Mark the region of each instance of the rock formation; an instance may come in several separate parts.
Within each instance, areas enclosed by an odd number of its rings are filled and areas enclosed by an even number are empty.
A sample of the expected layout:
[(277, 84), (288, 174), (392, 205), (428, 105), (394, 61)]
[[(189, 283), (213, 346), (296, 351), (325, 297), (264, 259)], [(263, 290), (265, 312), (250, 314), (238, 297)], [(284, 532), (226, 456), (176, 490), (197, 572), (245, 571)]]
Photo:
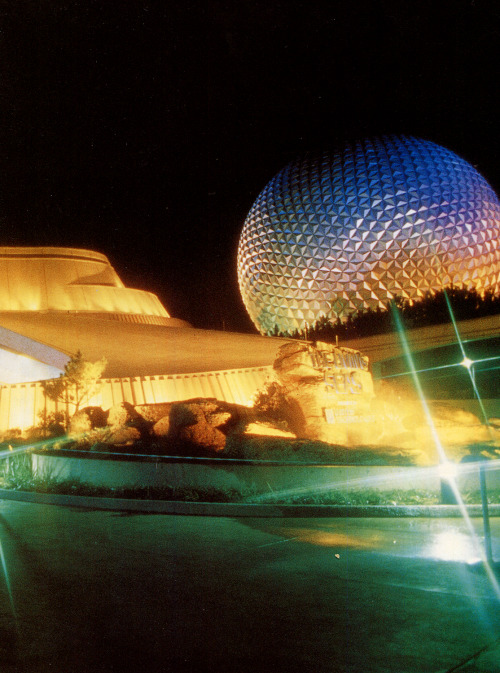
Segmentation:
[(306, 343), (294, 342), (281, 346), (274, 364), (274, 368), (277, 378), (283, 389), (285, 397), (290, 406), (290, 426), (297, 436), (348, 446), (366, 442), (370, 435), (370, 430), (367, 426), (374, 421), (371, 405), (374, 396), (372, 377), (368, 370), (368, 360), (357, 351), (350, 349), (337, 347), (330, 344), (318, 343), (314, 346)]
[(392, 446), (416, 464), (436, 464), (440, 458), (436, 443), (436, 437), (449, 459), (458, 461), (476, 452), (498, 456), (500, 445), (500, 431), (493, 421), (487, 425), (474, 414), (443, 402), (426, 403), (427, 410), (415, 394), (384, 382), (378, 382), (375, 390), (366, 358), (356, 351), (321, 343), (313, 344), (294, 342), (280, 348), (274, 366), (285, 404), (283, 408), (288, 415), (288, 424), (297, 437), (322, 441), (349, 449), (368, 446), (375, 452), (385, 452)]

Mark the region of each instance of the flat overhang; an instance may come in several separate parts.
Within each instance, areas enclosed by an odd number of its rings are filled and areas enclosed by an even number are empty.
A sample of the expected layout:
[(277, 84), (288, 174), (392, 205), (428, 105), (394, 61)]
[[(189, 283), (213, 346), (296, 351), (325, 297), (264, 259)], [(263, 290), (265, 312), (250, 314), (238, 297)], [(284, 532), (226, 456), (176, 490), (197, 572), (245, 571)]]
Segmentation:
[(279, 338), (191, 328), (186, 326), (162, 326), (137, 324), (80, 314), (67, 314), (62, 312), (32, 313), (0, 312), (0, 325), (20, 338), (28, 339), (33, 353), (33, 343), (39, 344), (41, 352), (58, 352), (67, 357), (80, 350), (86, 359), (93, 361), (105, 357), (108, 363), (105, 373), (106, 378), (188, 373), (267, 366), (272, 365), (279, 347), (288, 340)]
[[(457, 322), (456, 332), (452, 322), (405, 330), (405, 335), (410, 351), (415, 353), (429, 349), (458, 342), (457, 331), (462, 342), (484, 338), (485, 339), (500, 335), (500, 315), (486, 316)], [(358, 350), (369, 357), (370, 363), (374, 365), (387, 359), (404, 355), (404, 351), (401, 338), (397, 331), (346, 341), (340, 344)]]

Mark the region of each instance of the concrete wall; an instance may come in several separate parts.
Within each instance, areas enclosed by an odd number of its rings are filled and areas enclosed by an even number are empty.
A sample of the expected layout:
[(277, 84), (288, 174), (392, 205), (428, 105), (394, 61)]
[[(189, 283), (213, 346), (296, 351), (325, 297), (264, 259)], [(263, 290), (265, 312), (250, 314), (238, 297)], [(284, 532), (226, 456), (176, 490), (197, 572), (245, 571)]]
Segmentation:
[[(112, 459), (92, 457), (72, 457), (69, 451), (63, 456), (33, 454), (33, 468), (39, 477), (65, 481), (75, 480), (82, 483), (111, 488), (126, 488), (162, 487), (235, 490), (240, 493), (289, 495), (314, 494), (331, 490), (353, 490), (374, 489), (382, 491), (401, 490), (424, 490), (439, 494), (441, 486), (440, 476), (437, 468), (362, 466), (338, 466), (261, 463), (217, 459), (143, 458), (135, 456)], [(479, 490), (478, 465), (469, 463), (461, 465), (457, 481), (460, 490)], [(500, 469), (488, 471), (487, 482), (489, 488), (500, 488)]]

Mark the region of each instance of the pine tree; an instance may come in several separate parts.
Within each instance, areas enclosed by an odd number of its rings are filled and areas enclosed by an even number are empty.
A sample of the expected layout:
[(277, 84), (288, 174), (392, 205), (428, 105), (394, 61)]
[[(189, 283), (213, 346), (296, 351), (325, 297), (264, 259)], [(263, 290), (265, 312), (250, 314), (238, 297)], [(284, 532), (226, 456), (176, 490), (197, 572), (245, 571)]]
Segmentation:
[(64, 372), (57, 378), (42, 382), (44, 395), (53, 401), (63, 403), (65, 410), (65, 424), (68, 428), (71, 407), (74, 415), (79, 409), (82, 403), (89, 400), (98, 390), (102, 375), (107, 365), (107, 360), (103, 358), (95, 362), (88, 362), (79, 350), (66, 364)]

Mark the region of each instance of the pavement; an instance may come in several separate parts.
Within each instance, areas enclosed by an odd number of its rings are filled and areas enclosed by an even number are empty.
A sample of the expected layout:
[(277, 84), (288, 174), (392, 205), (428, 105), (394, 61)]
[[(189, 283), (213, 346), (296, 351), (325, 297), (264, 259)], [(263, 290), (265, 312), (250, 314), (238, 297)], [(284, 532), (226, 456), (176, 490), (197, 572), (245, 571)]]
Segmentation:
[[(125, 671), (175, 673), (323, 672), (334, 673), (500, 673), (500, 590), (497, 577), (477, 563), (482, 549), (482, 520), (472, 520), (472, 532), (461, 519), (315, 518), (236, 518), (101, 511), (0, 500), (0, 673), (113, 673)], [(500, 519), (491, 519), (493, 557), (500, 558)]]

